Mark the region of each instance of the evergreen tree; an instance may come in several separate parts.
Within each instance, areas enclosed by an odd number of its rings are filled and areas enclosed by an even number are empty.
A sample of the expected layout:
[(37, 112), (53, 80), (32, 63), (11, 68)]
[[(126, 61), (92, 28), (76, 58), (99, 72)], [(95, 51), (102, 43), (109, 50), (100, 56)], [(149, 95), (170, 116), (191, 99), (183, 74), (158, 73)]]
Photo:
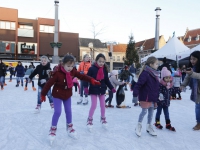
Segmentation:
[(135, 43), (133, 35), (131, 34), (129, 37), (129, 42), (126, 49), (126, 57), (124, 61), (126, 65), (132, 65), (134, 61), (135, 64), (137, 64), (139, 63), (139, 57), (136, 50), (135, 49)]

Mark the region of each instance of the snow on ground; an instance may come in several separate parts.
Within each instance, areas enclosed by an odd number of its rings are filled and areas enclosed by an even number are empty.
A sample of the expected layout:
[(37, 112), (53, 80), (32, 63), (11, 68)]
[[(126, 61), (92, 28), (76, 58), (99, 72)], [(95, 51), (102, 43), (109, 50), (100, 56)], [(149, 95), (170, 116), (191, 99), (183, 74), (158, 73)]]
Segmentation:
[[(48, 100), (42, 104), (42, 109), (40, 114), (34, 114), (34, 110), (36, 106), (37, 96), (37, 92), (32, 91), (30, 83), (27, 91), (25, 92), (21, 86), (17, 88), (15, 87), (16, 81), (14, 80), (10, 83), (6, 80), (7, 85), (3, 91), (0, 91), (0, 150), (170, 150), (200, 150), (200, 144), (199, 140), (200, 132), (192, 130), (192, 127), (196, 124), (195, 119), (194, 103), (189, 100), (190, 91), (189, 90), (185, 93), (182, 93), (183, 100), (179, 101), (171, 101), (171, 105), (169, 109), (172, 125), (176, 128), (177, 132), (169, 131), (165, 129), (161, 130), (156, 129), (158, 136), (154, 137), (150, 136), (146, 131), (146, 116), (143, 122), (142, 135), (139, 139), (135, 134), (135, 129), (141, 109), (139, 106), (134, 108), (131, 103), (132, 97), (130, 90), (126, 92), (126, 105), (132, 105), (132, 109), (126, 109), (110, 108), (106, 109), (106, 115), (109, 126), (107, 132), (102, 128), (100, 122), (100, 112), (99, 103), (94, 115), (94, 124), (93, 133), (88, 133), (86, 126), (86, 122), (88, 115), (90, 104), (86, 106), (76, 104), (78, 97), (74, 96), (72, 98), (73, 124), (79, 136), (78, 140), (75, 140), (67, 136), (66, 127), (65, 115), (63, 111), (58, 123), (56, 140), (53, 146), (50, 146), (48, 139), (49, 128), (50, 128), (53, 112), (50, 108)], [(162, 113), (161, 120), (162, 125), (165, 125), (164, 117)], [(113, 104), (115, 104), (115, 99), (113, 99)]]

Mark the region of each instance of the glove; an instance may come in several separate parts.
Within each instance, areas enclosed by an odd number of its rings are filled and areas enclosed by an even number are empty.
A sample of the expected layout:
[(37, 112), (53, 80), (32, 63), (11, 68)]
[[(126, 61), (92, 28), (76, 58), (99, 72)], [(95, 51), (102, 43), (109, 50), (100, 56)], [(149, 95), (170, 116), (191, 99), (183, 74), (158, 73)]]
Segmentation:
[(116, 91), (113, 87), (112, 92), (112, 93), (116, 93)]
[(41, 102), (45, 102), (46, 100), (46, 96), (41, 95)]
[(92, 78), (91, 80), (91, 84), (94, 85), (100, 85), (102, 84), (98, 81)]
[(138, 98), (137, 97), (133, 97), (132, 102), (133, 103), (137, 103), (138, 102)]
[(40, 82), (42, 84), (46, 83), (46, 79), (41, 79)]
[(88, 88), (84, 88), (84, 93), (86, 94), (90, 93), (89, 92)]

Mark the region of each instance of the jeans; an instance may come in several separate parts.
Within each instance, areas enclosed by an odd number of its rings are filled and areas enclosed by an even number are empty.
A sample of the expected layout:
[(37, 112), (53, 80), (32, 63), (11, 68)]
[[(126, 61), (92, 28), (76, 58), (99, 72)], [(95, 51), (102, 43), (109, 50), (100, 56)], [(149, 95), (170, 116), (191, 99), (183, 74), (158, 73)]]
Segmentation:
[(12, 80), (12, 73), (10, 76), (10, 80)]
[(169, 116), (169, 111), (167, 106), (159, 106), (157, 107), (156, 120), (160, 120), (160, 116), (162, 112), (162, 108), (164, 113), (165, 119), (165, 120), (169, 120), (170, 119)]
[(23, 85), (23, 77), (18, 77), (16, 78), (17, 84), (18, 85), (20, 81), (21, 79), (21, 85)]
[(3, 86), (5, 81), (5, 77), (4, 76), (0, 76), (0, 85), (2, 85)]
[[(81, 88), (80, 86), (80, 96), (83, 97), (84, 85), (85, 81), (81, 81), (80, 84)], [(85, 97), (88, 97), (88, 95), (84, 93)]]
[(113, 92), (109, 90), (108, 89), (109, 95), (109, 96), (106, 100), (105, 102), (107, 103), (107, 101), (110, 105), (111, 104), (113, 97)]
[(200, 123), (200, 104), (197, 104), (196, 102), (195, 107), (195, 111), (197, 123)]
[[(38, 104), (41, 104), (41, 95), (42, 87), (38, 86)], [(47, 96), (49, 99), (49, 103), (53, 103), (53, 97), (52, 99), (51, 89), (50, 89), (47, 94)]]

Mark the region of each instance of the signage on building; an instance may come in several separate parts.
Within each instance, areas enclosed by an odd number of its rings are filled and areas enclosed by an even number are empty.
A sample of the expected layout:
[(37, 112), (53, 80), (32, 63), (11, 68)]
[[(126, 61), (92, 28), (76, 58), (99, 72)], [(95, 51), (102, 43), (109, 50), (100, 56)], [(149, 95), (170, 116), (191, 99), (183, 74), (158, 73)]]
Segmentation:
[(21, 53), (31, 54), (35, 54), (35, 45), (34, 44), (32, 45), (26, 45), (26, 43), (22, 44), (21, 45)]

